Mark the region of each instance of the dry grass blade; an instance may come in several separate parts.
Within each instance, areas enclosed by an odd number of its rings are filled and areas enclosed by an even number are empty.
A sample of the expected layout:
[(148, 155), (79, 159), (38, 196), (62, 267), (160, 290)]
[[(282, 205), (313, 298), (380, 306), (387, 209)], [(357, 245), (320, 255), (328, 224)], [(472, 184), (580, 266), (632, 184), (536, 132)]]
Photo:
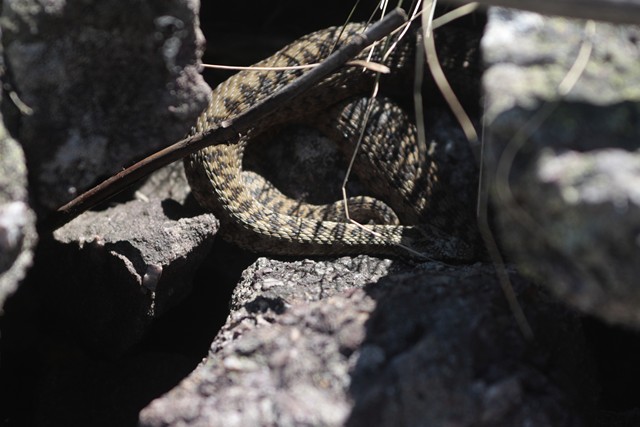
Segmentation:
[[(472, 122), (454, 93), (439, 62), (435, 45), (435, 41), (432, 33), (433, 29), (432, 25), (435, 6), (435, 1), (430, 1), (423, 4), (424, 9), (422, 14), (423, 26), (423, 39), (425, 52), (427, 63), (432, 74), (435, 82), (462, 128), (465, 135), (469, 141), (477, 141), (478, 137)], [(440, 22), (444, 22), (453, 17), (459, 17), (458, 12), (443, 20)], [(426, 9), (429, 12), (425, 13)]]
[(279, 67), (271, 67), (249, 66), (232, 66), (228, 65), (208, 64), (201, 64), (204, 68), (239, 71), (281, 71), (300, 70), (309, 69), (317, 67), (320, 63), (315, 63), (313, 64), (304, 64), (295, 66)]
[[(239, 71), (254, 71), (258, 72), (269, 71), (281, 71), (304, 70), (314, 68), (320, 65), (320, 63), (315, 63), (311, 64), (304, 64), (295, 66), (277, 67), (244, 66), (236, 66), (212, 64), (203, 64), (203, 68)], [(390, 72), (389, 68), (382, 64), (369, 61), (359, 60), (351, 60), (345, 65), (362, 67), (372, 71), (387, 74)]]

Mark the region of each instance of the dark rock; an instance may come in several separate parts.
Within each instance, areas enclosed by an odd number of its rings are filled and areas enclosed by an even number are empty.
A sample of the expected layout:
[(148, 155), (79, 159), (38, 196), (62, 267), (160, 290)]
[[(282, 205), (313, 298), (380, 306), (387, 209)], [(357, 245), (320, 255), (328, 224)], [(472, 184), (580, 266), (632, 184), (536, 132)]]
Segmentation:
[(202, 214), (191, 217), (193, 213), (173, 200), (153, 200), (147, 202), (133, 201), (99, 212), (87, 212), (55, 232), (55, 242), (49, 250), (57, 254), (56, 265), (51, 267), (58, 280), (47, 288), (48, 300), (58, 313), (68, 319), (71, 328), (79, 331), (83, 339), (109, 353), (117, 354), (139, 340), (152, 320), (176, 304), (190, 292), (195, 271), (209, 250), (218, 226), (217, 220), (210, 214)]
[[(484, 77), (487, 105), (487, 168), (496, 209), (500, 234), (506, 249), (525, 271), (537, 278), (565, 301), (608, 321), (640, 327), (640, 290), (637, 279), (640, 275), (640, 157), (638, 151), (640, 112), (640, 73), (637, 65), (640, 58), (639, 27), (598, 24), (593, 33), (584, 22), (544, 17), (531, 13), (492, 8), (483, 46), (488, 68)], [(592, 41), (592, 51), (573, 88), (566, 93), (567, 82), (561, 84), (579, 54), (583, 40)]]
[(491, 269), (483, 266), (452, 268), (437, 264), (426, 264), (413, 269), (396, 266), (387, 261), (362, 256), (327, 262), (300, 261), (289, 263), (262, 259), (248, 269), (234, 295), (231, 316), (212, 345), (209, 357), (181, 385), (141, 411), (141, 426), (194, 425), (381, 425), (574, 426), (585, 425), (584, 410), (595, 398), (592, 367), (577, 318), (550, 299), (539, 288), (511, 275), (537, 338), (536, 344), (527, 343), (520, 335)]
[(71, 352), (67, 351), (54, 361), (47, 361), (55, 363), (40, 382), (39, 397), (39, 404), (33, 418), (33, 424), (41, 427), (72, 426), (136, 426), (137, 413), (159, 390), (168, 389), (192, 369), (192, 365), (188, 359), (175, 354), (149, 353), (130, 356), (117, 361), (105, 360), (84, 354), (76, 348)]
[(33, 256), (33, 251), (37, 238), (35, 227), (35, 215), (28, 204), (27, 183), (27, 171), (23, 152), (19, 145), (7, 133), (2, 123), (0, 121), (0, 310), (6, 298), (15, 291), (31, 265)]
[(205, 41), (198, 27), (198, 2), (194, 0), (174, 0), (163, 2), (131, 2), (105, 1), (88, 3), (82, 0), (41, 2), (28, 0), (6, 2), (2, 9), (2, 34), (11, 87), (19, 94), (21, 101), (34, 113), (20, 116), (16, 137), (23, 145), (30, 167), (30, 176), (34, 195), (40, 206), (48, 210), (56, 208), (99, 180), (112, 174), (133, 161), (182, 138), (206, 105), (210, 91), (198, 72), (198, 62)]

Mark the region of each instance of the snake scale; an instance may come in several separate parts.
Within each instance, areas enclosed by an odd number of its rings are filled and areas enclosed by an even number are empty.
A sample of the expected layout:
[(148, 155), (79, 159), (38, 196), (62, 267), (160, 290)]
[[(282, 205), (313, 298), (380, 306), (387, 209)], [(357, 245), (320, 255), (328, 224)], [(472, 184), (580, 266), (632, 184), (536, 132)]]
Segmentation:
[[(388, 97), (369, 98), (376, 76), (374, 72), (355, 66), (345, 66), (312, 89), (254, 126), (236, 142), (210, 146), (185, 158), (185, 169), (194, 197), (202, 207), (216, 214), (220, 218), (222, 238), (247, 249), (274, 254), (295, 255), (333, 255), (364, 254), (407, 257), (416, 259), (468, 260), (474, 256), (474, 249), (468, 238), (475, 222), (468, 210), (455, 205), (439, 181), (439, 171), (443, 166), (431, 155), (417, 148), (415, 126), (400, 106)], [(371, 112), (356, 163), (367, 183), (388, 196), (384, 203), (373, 197), (356, 197), (349, 200), (349, 205), (357, 218), (371, 219), (374, 223), (359, 225), (344, 221), (339, 205), (313, 206), (290, 199), (271, 186), (262, 199), (256, 198), (250, 188), (253, 184), (242, 178), (243, 155), (248, 144), (274, 127), (289, 123), (304, 123), (312, 125), (335, 140), (347, 156), (353, 152), (354, 141), (360, 133), (367, 104), (371, 103)], [(305, 71), (305, 70), (241, 71), (214, 89), (208, 108), (201, 115), (190, 134), (194, 135), (216, 126), (286, 85)], [(343, 42), (364, 29), (363, 24), (349, 24), (345, 27), (329, 28), (306, 35), (255, 65), (262, 67), (282, 67), (320, 62)], [(385, 64), (392, 72), (381, 77), (380, 88), (397, 87), (413, 82), (415, 55), (415, 34), (400, 39), (397, 48), (384, 60), (379, 47), (362, 52), (357, 59), (368, 59)], [(457, 59), (443, 64), (444, 69), (468, 65), (471, 58), (456, 54)]]

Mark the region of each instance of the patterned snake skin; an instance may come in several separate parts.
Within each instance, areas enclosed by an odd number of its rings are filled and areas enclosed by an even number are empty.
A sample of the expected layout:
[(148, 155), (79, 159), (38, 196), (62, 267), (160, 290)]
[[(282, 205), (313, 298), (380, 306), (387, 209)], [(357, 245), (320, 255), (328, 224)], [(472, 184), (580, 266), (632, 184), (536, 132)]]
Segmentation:
[[(475, 228), (472, 209), (458, 207), (448, 196), (446, 188), (439, 181), (439, 171), (446, 166), (438, 163), (436, 155), (418, 149), (415, 126), (404, 111), (393, 101), (383, 97), (368, 99), (376, 74), (361, 67), (347, 66), (324, 80), (313, 89), (257, 124), (236, 143), (213, 145), (185, 159), (185, 168), (193, 194), (200, 205), (216, 214), (222, 223), (221, 232), (225, 239), (250, 250), (283, 255), (330, 255), (365, 254), (407, 257), (417, 259), (468, 260), (474, 256), (474, 249), (468, 238)], [(362, 130), (364, 112), (368, 102), (372, 102), (372, 110), (355, 165), (368, 185), (375, 188), (375, 194), (386, 200), (383, 204), (377, 197), (356, 197), (349, 200), (350, 213), (360, 221), (374, 221), (361, 226), (344, 221), (341, 202), (331, 205), (314, 206), (290, 199), (268, 184), (261, 189), (262, 198), (256, 198), (251, 188), (254, 184), (242, 177), (243, 152), (250, 142), (273, 127), (288, 123), (308, 123), (336, 141), (347, 156), (351, 155), (355, 141)], [(215, 88), (208, 108), (201, 115), (191, 133), (196, 134), (220, 124), (287, 84), (305, 71), (242, 71)], [(255, 65), (265, 67), (278, 67), (321, 62), (339, 44), (364, 28), (362, 24), (350, 24), (345, 28), (339, 27), (322, 30), (305, 36)], [(375, 48), (371, 60), (384, 63), (393, 71), (381, 78), (381, 88), (389, 88), (404, 84), (410, 94), (414, 71), (415, 39), (410, 34), (399, 42), (398, 46), (386, 60), (382, 59), (380, 46)], [(456, 59), (442, 65), (446, 69), (468, 65), (470, 58), (456, 54)], [(366, 59), (370, 50), (365, 50), (357, 59)]]

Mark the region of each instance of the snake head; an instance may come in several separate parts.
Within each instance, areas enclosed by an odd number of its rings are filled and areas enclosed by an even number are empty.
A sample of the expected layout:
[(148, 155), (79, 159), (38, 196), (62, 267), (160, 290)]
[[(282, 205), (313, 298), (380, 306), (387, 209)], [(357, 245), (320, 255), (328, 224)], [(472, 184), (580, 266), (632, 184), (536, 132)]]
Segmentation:
[(478, 253), (472, 246), (460, 238), (446, 233), (435, 227), (426, 224), (422, 224), (405, 228), (402, 234), (402, 240), (399, 246), (404, 255), (416, 260), (420, 260), (424, 261), (429, 260), (448, 261), (456, 263), (463, 263), (472, 261), (478, 259)]

